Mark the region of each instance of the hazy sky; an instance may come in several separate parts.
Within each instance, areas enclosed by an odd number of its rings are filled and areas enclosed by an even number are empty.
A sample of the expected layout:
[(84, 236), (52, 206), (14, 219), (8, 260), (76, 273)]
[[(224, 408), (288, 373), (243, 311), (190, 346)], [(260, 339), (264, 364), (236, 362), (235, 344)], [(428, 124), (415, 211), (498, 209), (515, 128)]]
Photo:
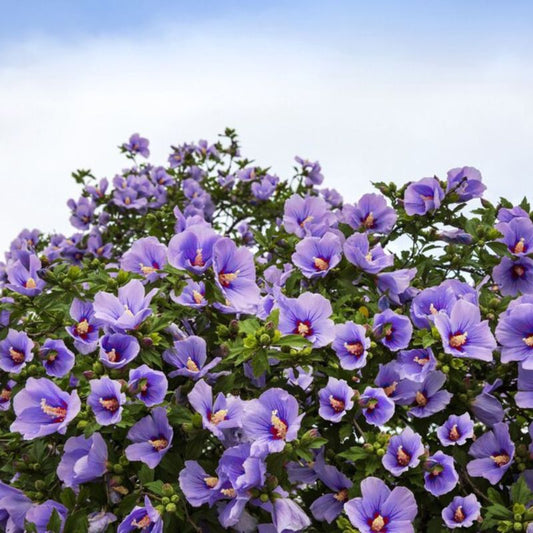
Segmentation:
[(327, 186), (336, 188), (351, 202), (370, 189), (370, 179), (406, 181), (436, 174), (443, 177), (449, 168), (471, 164), (481, 170), (492, 199), (504, 195), (517, 202), (524, 194), (532, 197), (533, 97), (533, 3), (477, 1), (417, 2), (268, 2), (175, 2), (133, 1), (95, 2), (26, 1), (3, 4), (0, 25), (0, 248), (4, 249), (23, 227), (69, 232), (67, 198), (80, 194), (69, 173), (78, 168), (91, 168), (96, 175), (111, 177), (127, 164), (116, 148), (134, 131), (150, 138), (154, 164), (166, 161), (169, 145), (206, 138), (213, 140), (227, 125), (239, 130), (244, 153), (282, 176), (289, 174), (295, 154), (321, 161)]

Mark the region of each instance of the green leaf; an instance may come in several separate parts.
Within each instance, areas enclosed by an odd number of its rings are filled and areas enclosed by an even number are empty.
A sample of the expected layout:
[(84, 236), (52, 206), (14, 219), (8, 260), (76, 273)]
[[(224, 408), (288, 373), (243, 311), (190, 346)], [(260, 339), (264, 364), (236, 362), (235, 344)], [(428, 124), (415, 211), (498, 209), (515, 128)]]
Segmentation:
[(63, 504), (70, 510), (71, 510), (75, 507), (76, 501), (76, 495), (74, 492), (71, 488), (66, 488), (61, 492), (60, 497), (60, 499)]
[(61, 530), (62, 522), (61, 518), (56, 508), (54, 508), (52, 512), (49, 520), (47, 526), (47, 531), (54, 533), (60, 533)]
[(312, 345), (310, 341), (300, 335), (287, 335), (282, 337), (277, 341), (275, 343), (276, 346), (287, 346), (295, 348), (307, 347)]
[(255, 378), (260, 376), (269, 369), (269, 364), (267, 352), (264, 350), (259, 350), (255, 352), (251, 360), (251, 365)]
[(138, 477), (141, 484), (145, 485), (145, 484), (153, 481), (154, 477), (154, 470), (150, 468), (145, 464), (144, 463), (138, 471)]
[(364, 448), (360, 446), (354, 446), (345, 451), (338, 454), (341, 457), (350, 461), (356, 462), (363, 459), (367, 459), (369, 456), (369, 451)]
[(525, 481), (524, 476), (520, 476), (520, 477), (513, 485), (511, 489), (511, 499), (512, 503), (518, 503), (526, 505), (533, 497), (533, 493), (529, 489)]
[(157, 480), (152, 482), (148, 482), (144, 484), (146, 488), (147, 488), (153, 493), (159, 496), (163, 496), (163, 493), (162, 488), (164, 484), (162, 480)]

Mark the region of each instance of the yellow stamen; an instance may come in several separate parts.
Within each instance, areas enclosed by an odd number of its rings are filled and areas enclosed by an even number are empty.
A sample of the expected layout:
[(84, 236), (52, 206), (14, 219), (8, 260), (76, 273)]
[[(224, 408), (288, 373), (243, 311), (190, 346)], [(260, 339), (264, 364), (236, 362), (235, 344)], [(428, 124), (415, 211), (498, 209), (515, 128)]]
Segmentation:
[(144, 266), (141, 262), (140, 269), (144, 276), (147, 276), (157, 271), (157, 269), (151, 266)]
[(25, 282), (25, 288), (32, 289), (36, 288), (36, 284), (35, 280), (31, 277)]
[(166, 439), (162, 438), (158, 438), (158, 439), (148, 441), (153, 447), (155, 449), (158, 451), (165, 449), (168, 445), (168, 441)]
[(513, 251), (515, 254), (522, 253), (524, 252), (525, 248), (525, 238), (522, 237), (516, 244), (514, 247)]
[(365, 259), (369, 262), (371, 262), (373, 259), (372, 254), (370, 251), (365, 255)]
[(134, 316), (133, 312), (130, 310), (127, 304), (124, 304), (125, 314), (126, 314), (132, 317)]
[(193, 262), (192, 263), (193, 266), (199, 267), (203, 267), (205, 264), (203, 257), (202, 249), (198, 248), (196, 251), (196, 255)]
[(115, 398), (103, 399), (105, 398), (99, 398), (99, 403), (107, 410), (111, 412), (115, 412), (120, 406), (118, 400)]
[(404, 451), (402, 446), (400, 446), (397, 451), (397, 461), (400, 466), (406, 466), (409, 464), (411, 457), (409, 454)]
[(523, 276), (525, 272), (525, 268), (523, 266), (519, 265), (515, 265), (513, 268), (513, 270), (516, 275), (516, 276), (521, 277)]
[(459, 506), (456, 510), (454, 514), (454, 521), (458, 523), (462, 523), (464, 521), (465, 517), (465, 515), (463, 511), (462, 510), (462, 506)]
[(11, 396), (11, 390), (5, 388), (0, 391), (0, 400), (4, 401), (4, 402), (9, 400)]
[(379, 515), (372, 521), (371, 526), (371, 531), (375, 532), (379, 532), (382, 531), (385, 525), (385, 521), (381, 515)]
[(427, 397), (420, 391), (417, 391), (416, 393), (415, 400), (418, 405), (422, 407), (426, 406), (428, 401)]
[(87, 333), (88, 333), (89, 328), (89, 324), (86, 318), (76, 325), (76, 333), (79, 335), (83, 335)]
[(199, 292), (195, 290), (193, 290), (193, 298), (196, 304), (200, 304), (202, 303), (204, 299), (203, 295)]
[(430, 360), (429, 357), (424, 357), (420, 358), (417, 356), (412, 360), (417, 363), (421, 366), (425, 366), (429, 361)]
[(310, 334), (310, 329), (308, 325), (302, 322), (300, 322), (298, 323), (297, 332), (298, 334), (304, 337)]
[(288, 428), (287, 424), (277, 416), (278, 411), (273, 409), (271, 416), (271, 432), (276, 439), (284, 439), (286, 436)]
[(384, 391), (387, 396), (391, 396), (395, 391), (398, 383), (395, 381), (388, 386), (383, 388)]
[(47, 415), (52, 417), (62, 422), (65, 418), (67, 413), (67, 409), (60, 407), (54, 407), (47, 404), (45, 399), (43, 398), (40, 403), (40, 407), (43, 412)]
[(457, 349), (458, 348), (462, 347), (467, 341), (467, 332), (465, 332), (461, 334), (457, 334), (450, 337), (449, 342), (450, 346)]
[(238, 276), (239, 271), (238, 271), (234, 273), (220, 273), (218, 277), (219, 277), (219, 282), (220, 282), (222, 286), (227, 287), (231, 284), (231, 282), (235, 280)]
[(228, 411), (224, 409), (222, 409), (212, 413), (209, 417), (209, 421), (215, 425), (217, 425), (221, 422), (224, 421), (227, 415)]
[(148, 527), (151, 523), (151, 520), (148, 515), (145, 515), (142, 519), (138, 521), (134, 520), (131, 523), (132, 526), (134, 526), (139, 529), (143, 529)]
[(301, 227), (303, 228), (307, 223), (312, 221), (315, 218), (312, 216), (307, 216), (300, 224)]
[(366, 228), (372, 228), (374, 225), (374, 217), (372, 212), (371, 211), (363, 221), (363, 226)]
[(124, 201), (125, 205), (129, 205), (131, 204), (131, 200), (129, 196), (127, 197), (126, 197)]
[(221, 492), (224, 496), (231, 498), (233, 498), (236, 496), (236, 492), (234, 488), (229, 488), (225, 489), (221, 489), (220, 493)]
[(219, 481), (217, 477), (211, 477), (213, 476), (204, 478), (204, 481), (206, 485), (210, 488), (212, 488), (216, 486), (218, 482)]
[(186, 364), (187, 369), (193, 372), (198, 372), (199, 370), (199, 368), (195, 362), (189, 357)]
[(431, 314), (434, 315), (438, 314), (438, 310), (435, 307), (433, 303), (431, 303), (429, 309)]
[(14, 363), (19, 364), (25, 361), (25, 354), (22, 352), (12, 347), (9, 348), (9, 353)]
[(329, 262), (323, 258), (317, 257), (312, 259), (314, 259), (314, 264), (316, 269), (320, 271), (324, 271), (328, 269), (329, 267)]
[(117, 353), (115, 349), (112, 349), (112, 350), (106, 353), (107, 357), (110, 362), (116, 362), (120, 359), (120, 355)]
[(503, 453), (495, 456), (491, 456), (491, 458), (495, 463), (497, 466), (501, 467), (506, 465), (510, 462), (510, 458), (507, 454)]
[(451, 429), (450, 428), (449, 435), (449, 439), (453, 441), (457, 441), (460, 437), (461, 436), (459, 430), (458, 432), (457, 426), (455, 423)]
[(344, 346), (349, 353), (357, 357), (359, 357), (363, 354), (364, 350), (363, 344), (358, 341), (354, 343), (344, 343)]
[(337, 501), (342, 502), (343, 502), (347, 501), (348, 497), (348, 491), (347, 489), (343, 489), (333, 495), (335, 496), (334, 497)]
[(528, 336), (522, 339), (525, 344), (529, 347), (533, 347), (533, 334)]
[(339, 412), (343, 411), (345, 407), (345, 402), (336, 398), (335, 398), (331, 395), (330, 394), (329, 401), (329, 402), (334, 411), (338, 413)]

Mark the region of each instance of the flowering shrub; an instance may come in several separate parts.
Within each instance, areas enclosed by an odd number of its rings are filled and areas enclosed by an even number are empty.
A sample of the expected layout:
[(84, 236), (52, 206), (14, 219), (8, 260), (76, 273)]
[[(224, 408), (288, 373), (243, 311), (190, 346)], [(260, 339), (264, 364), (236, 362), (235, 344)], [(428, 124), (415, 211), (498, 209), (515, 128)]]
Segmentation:
[(140, 162), (149, 156), (149, 141), (135, 134), (120, 148), (131, 164), (109, 182), (83, 170), (72, 175), (83, 188), (80, 199), (68, 201), (75, 233), (68, 237), (24, 230), (13, 242), (1, 270), (0, 345), (0, 525), (7, 531), (97, 532), (112, 531), (248, 532), (336, 531), (369, 533), (437, 532), (463, 528), (473, 531), (526, 531), (533, 518), (532, 410), (533, 400), (533, 229), (527, 200), (514, 207), (502, 198), (497, 206), (481, 198), (485, 188), (477, 169), (466, 167), (449, 170), (446, 182), (432, 176), (402, 187), (376, 182), (377, 193), (343, 199), (335, 190), (323, 189), (320, 164), (299, 158), (292, 179), (281, 179), (241, 155), (235, 132), (228, 129), (218, 142), (174, 146), (166, 167)]

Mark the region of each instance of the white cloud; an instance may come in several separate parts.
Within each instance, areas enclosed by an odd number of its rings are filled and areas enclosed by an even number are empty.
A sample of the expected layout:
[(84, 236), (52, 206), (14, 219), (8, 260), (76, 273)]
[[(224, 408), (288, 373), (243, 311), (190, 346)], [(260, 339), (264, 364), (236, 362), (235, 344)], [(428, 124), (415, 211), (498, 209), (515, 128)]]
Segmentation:
[(66, 199), (79, 193), (69, 174), (75, 168), (92, 168), (97, 175), (110, 177), (126, 163), (114, 148), (136, 130), (150, 138), (154, 163), (165, 161), (169, 144), (214, 137), (227, 126), (238, 128), (245, 153), (283, 175), (289, 172), (296, 154), (321, 160), (326, 177), (325, 185), (339, 189), (351, 201), (370, 188), (370, 179), (417, 179), (434, 173), (443, 176), (450, 167), (468, 164), (480, 167), (492, 198), (504, 195), (516, 201), (529, 192), (530, 153), (533, 136), (533, 78), (527, 65), (510, 56), (468, 62), (459, 57), (441, 64), (422, 57), (409, 60), (397, 56), (365, 53), (360, 58), (333, 44), (307, 42), (304, 36), (267, 35), (250, 37), (237, 30), (237, 25), (213, 26), (186, 32), (179, 28), (161, 28), (148, 39), (90, 39), (67, 48), (38, 38), (4, 52), (0, 65), (0, 247), (4, 249), (23, 226), (70, 232)]

